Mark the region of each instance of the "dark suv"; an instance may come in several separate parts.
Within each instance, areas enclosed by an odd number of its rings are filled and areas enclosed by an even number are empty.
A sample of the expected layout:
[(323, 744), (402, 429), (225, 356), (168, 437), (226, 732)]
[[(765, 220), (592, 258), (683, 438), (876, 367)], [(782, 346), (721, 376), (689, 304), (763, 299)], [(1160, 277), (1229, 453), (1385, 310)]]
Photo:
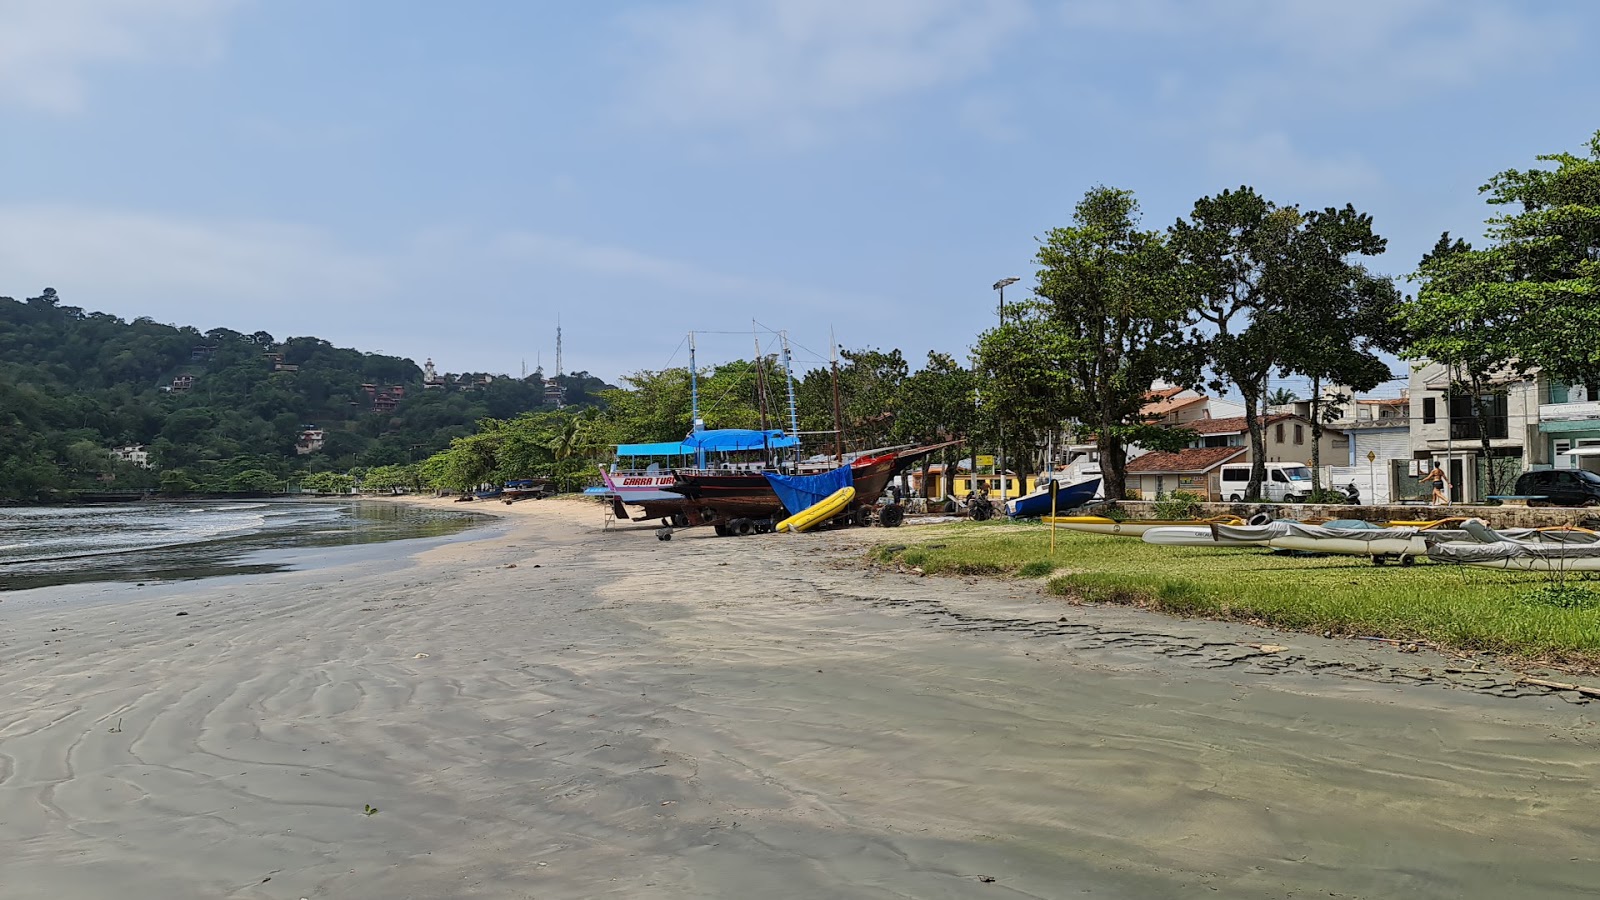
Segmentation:
[(1518, 478), (1514, 488), (1514, 494), (1542, 496), (1546, 498), (1543, 502), (1563, 506), (1583, 506), (1600, 505), (1600, 475), (1584, 470), (1543, 470), (1526, 472)]

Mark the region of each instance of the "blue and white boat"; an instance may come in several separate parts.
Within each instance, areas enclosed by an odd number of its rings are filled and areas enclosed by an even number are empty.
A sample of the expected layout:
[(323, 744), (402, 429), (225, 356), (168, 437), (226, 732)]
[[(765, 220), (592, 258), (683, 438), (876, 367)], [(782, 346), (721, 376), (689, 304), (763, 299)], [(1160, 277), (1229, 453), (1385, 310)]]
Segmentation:
[[(1093, 499), (1101, 484), (1101, 477), (1094, 477), (1068, 485), (1062, 485), (1057, 488), (1057, 496), (1054, 506), (1055, 513), (1060, 514), (1081, 506)], [(1007, 502), (1005, 506), (1005, 513), (1012, 518), (1031, 518), (1052, 515), (1052, 505), (1048, 483), (1044, 488)]]

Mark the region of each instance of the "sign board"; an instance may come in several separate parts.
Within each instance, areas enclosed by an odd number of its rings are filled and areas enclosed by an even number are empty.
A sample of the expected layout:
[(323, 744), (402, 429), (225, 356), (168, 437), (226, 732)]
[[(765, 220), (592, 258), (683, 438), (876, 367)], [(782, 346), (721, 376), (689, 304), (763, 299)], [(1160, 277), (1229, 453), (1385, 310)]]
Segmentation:
[(991, 455), (977, 455), (975, 465), (979, 468), (991, 467), (995, 466), (995, 456)]
[(1375, 462), (1376, 457), (1375, 451), (1369, 451), (1366, 457), (1369, 463)]

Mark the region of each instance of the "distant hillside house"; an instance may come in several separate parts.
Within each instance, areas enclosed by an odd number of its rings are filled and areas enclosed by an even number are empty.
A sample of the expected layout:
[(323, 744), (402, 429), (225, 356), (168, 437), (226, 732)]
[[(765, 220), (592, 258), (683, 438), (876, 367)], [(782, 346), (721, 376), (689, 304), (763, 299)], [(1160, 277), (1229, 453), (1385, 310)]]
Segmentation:
[(196, 379), (192, 374), (181, 374), (172, 380), (170, 387), (171, 393), (186, 393), (192, 389)]
[(308, 427), (302, 430), (295, 448), (297, 455), (305, 455), (321, 450), (325, 442), (325, 434), (322, 428)]
[(434, 362), (430, 358), (425, 361), (423, 372), (423, 385), (425, 390), (432, 389), (444, 389), (447, 384), (446, 378), (437, 372)]
[(141, 445), (129, 445), (124, 447), (111, 450), (110, 454), (115, 458), (123, 462), (147, 469), (150, 467), (148, 451)]

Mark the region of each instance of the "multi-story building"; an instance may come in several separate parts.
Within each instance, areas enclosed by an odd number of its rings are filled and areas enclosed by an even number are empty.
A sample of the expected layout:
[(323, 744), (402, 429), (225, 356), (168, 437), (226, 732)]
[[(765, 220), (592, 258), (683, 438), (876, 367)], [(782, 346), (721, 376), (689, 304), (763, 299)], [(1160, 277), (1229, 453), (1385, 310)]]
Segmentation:
[[(1536, 373), (1521, 375), (1506, 369), (1492, 377), (1482, 398), (1489, 414), (1481, 419), (1476, 413), (1474, 397), (1462, 388), (1447, 366), (1429, 362), (1415, 369), (1410, 377), (1409, 408), (1411, 457), (1403, 471), (1396, 470), (1394, 480), (1402, 496), (1427, 494), (1415, 479), (1437, 463), (1448, 474), (1452, 502), (1481, 502), (1496, 493), (1508, 493), (1520, 473), (1530, 468), (1550, 466), (1550, 443), (1541, 430), (1541, 399), (1543, 378)], [(1484, 437), (1488, 438), (1489, 458), (1483, 458)]]
[(111, 450), (110, 454), (118, 460), (143, 468), (150, 468), (149, 454), (143, 445), (129, 445)]

